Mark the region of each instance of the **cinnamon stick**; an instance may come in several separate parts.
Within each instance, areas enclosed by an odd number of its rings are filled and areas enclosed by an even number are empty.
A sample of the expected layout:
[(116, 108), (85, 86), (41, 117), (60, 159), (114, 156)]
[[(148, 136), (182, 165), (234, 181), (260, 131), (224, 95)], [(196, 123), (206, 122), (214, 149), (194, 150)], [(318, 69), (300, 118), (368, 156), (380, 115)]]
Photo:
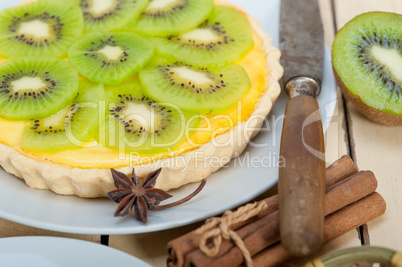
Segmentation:
[[(377, 186), (377, 181), (373, 173), (369, 171), (362, 171), (330, 187), (325, 199), (325, 215), (330, 214), (374, 192)], [(279, 211), (276, 211), (254, 222), (243, 227), (236, 232), (243, 241), (247, 249), (251, 255), (255, 255), (262, 250), (280, 240), (279, 225)], [(215, 266), (219, 267), (224, 266), (236, 266), (242, 263), (244, 259), (243, 254), (237, 246), (235, 246), (231, 240), (223, 240), (220, 247), (218, 255), (214, 257), (209, 257), (203, 253), (200, 249), (195, 250), (186, 256), (185, 266), (206, 266), (211, 267)]]
[(326, 170), (326, 186), (329, 187), (339, 182), (340, 181), (345, 179), (358, 172), (358, 170), (352, 159), (347, 155), (345, 155), (330, 165)]
[(377, 186), (377, 180), (373, 172), (369, 171), (361, 171), (344, 180), (340, 181), (336, 184), (329, 187), (327, 187), (327, 191), (325, 199), (325, 216), (326, 216), (350, 204), (355, 202), (364, 197), (372, 193), (376, 190)]
[[(167, 265), (171, 267), (176, 266), (184, 266), (184, 260), (186, 255), (194, 250), (198, 249), (201, 235), (193, 231), (184, 235), (169, 242), (167, 246), (168, 254)], [(329, 166), (326, 171), (326, 185), (331, 186), (344, 179), (354, 174), (358, 171), (355, 165), (349, 156), (345, 155)], [(278, 210), (278, 196), (276, 195), (260, 201), (267, 204), (268, 208), (253, 218), (232, 226), (230, 227), (232, 230), (236, 230), (240, 228), (264, 217)]]
[[(386, 209), (386, 204), (382, 196), (377, 193), (373, 193), (368, 196), (354, 203), (347, 206), (325, 218), (324, 229), (324, 242), (325, 244), (360, 226), (367, 222), (372, 220), (382, 215)], [(262, 251), (253, 257), (253, 262), (255, 267), (282, 266), (286, 263), (297, 260), (298, 258), (292, 255), (279, 243), (278, 243)]]

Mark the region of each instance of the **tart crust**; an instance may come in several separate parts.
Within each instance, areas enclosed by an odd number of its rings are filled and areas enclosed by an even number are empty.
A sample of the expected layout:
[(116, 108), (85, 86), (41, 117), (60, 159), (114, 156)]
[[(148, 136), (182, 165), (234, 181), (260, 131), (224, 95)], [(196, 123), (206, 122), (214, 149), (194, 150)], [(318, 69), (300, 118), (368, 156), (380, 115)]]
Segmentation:
[[(279, 80), (283, 73), (283, 69), (279, 63), (280, 51), (271, 45), (271, 37), (263, 31), (260, 24), (256, 19), (249, 17), (251, 26), (263, 42), (266, 60), (266, 75), (265, 88), (254, 111), (248, 120), (237, 125), (227, 132), (215, 137), (209, 142), (199, 148), (176, 157), (158, 160), (152, 163), (135, 166), (136, 174), (141, 177), (162, 166), (162, 171), (157, 180), (155, 187), (164, 190), (176, 188), (188, 183), (197, 182), (208, 176), (242, 153), (251, 139), (258, 133), (265, 118), (268, 114), (280, 93)], [(0, 143), (0, 165), (8, 172), (24, 180), (30, 188), (47, 189), (62, 195), (75, 195), (88, 198), (105, 197), (107, 193), (115, 188), (111, 174), (109, 169), (93, 169), (75, 168), (47, 161), (37, 161), (21, 154), (13, 147)], [(133, 168), (129, 166), (118, 168), (118, 171), (129, 174)]]

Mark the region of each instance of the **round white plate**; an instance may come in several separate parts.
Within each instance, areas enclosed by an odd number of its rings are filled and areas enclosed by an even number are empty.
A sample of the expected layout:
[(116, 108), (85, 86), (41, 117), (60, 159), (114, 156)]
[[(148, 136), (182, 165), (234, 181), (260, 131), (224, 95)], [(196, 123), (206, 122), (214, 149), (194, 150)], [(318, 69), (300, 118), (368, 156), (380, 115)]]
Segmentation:
[(29, 237), (22, 237), (0, 238), (0, 260), (1, 266), (14, 267), (61, 267), (84, 266), (111, 267), (109, 266), (130, 267), (151, 267), (148, 264), (130, 255), (109, 247), (87, 241), (66, 238), (35, 236)]
[[(284, 112), (288, 97), (282, 93), (267, 119), (260, 133), (253, 141), (253, 145), (249, 145), (242, 156), (233, 160), (226, 166), (210, 176), (204, 190), (192, 200), (178, 207), (171, 209), (149, 213), (148, 223), (144, 225), (134, 220), (132, 216), (121, 218), (114, 218), (113, 214), (117, 205), (109, 199), (83, 199), (71, 196), (60, 196), (48, 191), (28, 188), (23, 182), (12, 175), (5, 173), (0, 167), (0, 217), (26, 225), (55, 231), (86, 234), (124, 234), (149, 232), (172, 228), (192, 223), (215, 215), (244, 203), (259, 195), (276, 184), (278, 175), (279, 153), (279, 148)], [(244, 8), (250, 15), (259, 18), (264, 28), (273, 38), (274, 45), (278, 46), (279, 8), (280, 4), (279, 0), (233, 0), (232, 2)], [(330, 54), (326, 48), (324, 70), (323, 89), (318, 98), (321, 109), (321, 114), (325, 130), (335, 110), (337, 96), (336, 85), (332, 72)], [(172, 202), (192, 192), (198, 184), (192, 184), (170, 192), (174, 196)], [(19, 0), (0, 1), (0, 7), (11, 6)]]

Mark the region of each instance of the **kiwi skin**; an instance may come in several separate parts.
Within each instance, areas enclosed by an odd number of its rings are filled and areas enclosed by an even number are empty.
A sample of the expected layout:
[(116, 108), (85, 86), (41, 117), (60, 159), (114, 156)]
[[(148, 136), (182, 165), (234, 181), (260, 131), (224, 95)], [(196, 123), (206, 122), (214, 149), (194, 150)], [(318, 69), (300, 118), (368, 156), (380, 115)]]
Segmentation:
[(350, 92), (336, 72), (333, 68), (334, 73), (337, 83), (346, 99), (352, 102), (357, 109), (365, 116), (370, 120), (379, 124), (390, 126), (402, 126), (402, 116), (391, 114), (384, 111), (378, 110), (364, 103), (361, 99), (359, 95), (355, 95)]

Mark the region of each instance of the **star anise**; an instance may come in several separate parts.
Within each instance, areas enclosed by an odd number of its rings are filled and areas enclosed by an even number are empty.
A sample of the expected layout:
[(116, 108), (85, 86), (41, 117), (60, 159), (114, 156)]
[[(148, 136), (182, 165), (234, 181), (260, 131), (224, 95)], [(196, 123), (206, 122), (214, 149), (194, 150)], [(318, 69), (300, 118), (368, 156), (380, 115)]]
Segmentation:
[(158, 206), (161, 202), (173, 196), (160, 189), (154, 188), (157, 178), (161, 172), (161, 168), (148, 174), (140, 184), (133, 168), (131, 179), (125, 174), (112, 169), (111, 170), (115, 185), (117, 189), (107, 193), (109, 198), (119, 204), (113, 216), (126, 216), (134, 209), (136, 219), (141, 222), (145, 223), (147, 222), (148, 210), (163, 210), (183, 203), (189, 200), (199, 193), (206, 183), (205, 178), (198, 188), (190, 195), (176, 202), (166, 205)]

